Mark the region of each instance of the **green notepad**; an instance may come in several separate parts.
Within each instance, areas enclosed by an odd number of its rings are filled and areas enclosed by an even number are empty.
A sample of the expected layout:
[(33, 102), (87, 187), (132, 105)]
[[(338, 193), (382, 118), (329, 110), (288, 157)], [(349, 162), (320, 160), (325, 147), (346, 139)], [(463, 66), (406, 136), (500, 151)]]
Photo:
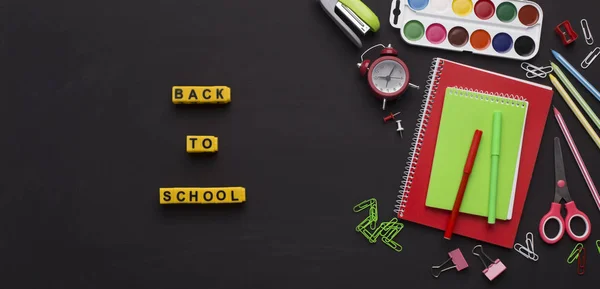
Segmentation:
[(517, 179), (521, 148), (528, 105), (527, 101), (497, 96), (453, 88), (447, 88), (444, 101), (426, 201), (426, 206), (441, 209), (452, 210), (462, 176), (464, 167), (475, 129), (483, 130), (483, 133), (475, 162), (467, 186), (459, 212), (488, 217), (489, 182), (490, 178), (493, 113), (499, 110), (502, 114), (502, 123), (496, 213), (496, 218), (500, 220), (510, 220), (512, 216), (512, 210)]

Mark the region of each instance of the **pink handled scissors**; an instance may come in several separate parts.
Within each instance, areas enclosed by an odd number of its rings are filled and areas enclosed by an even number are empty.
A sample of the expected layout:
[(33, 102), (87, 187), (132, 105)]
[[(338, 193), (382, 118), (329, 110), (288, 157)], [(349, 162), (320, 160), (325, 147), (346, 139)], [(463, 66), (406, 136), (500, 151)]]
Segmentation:
[[(542, 240), (549, 244), (553, 244), (559, 241), (563, 236), (565, 231), (574, 241), (583, 242), (588, 238), (591, 232), (591, 224), (587, 215), (579, 210), (577, 208), (569, 193), (562, 154), (559, 137), (554, 138), (555, 177), (556, 178), (555, 189), (555, 197), (549, 212), (545, 215), (542, 218), (539, 225), (539, 230)], [(558, 221), (559, 227), (558, 234), (552, 238), (548, 237), (545, 232), (545, 227), (548, 221), (553, 220)], [(581, 235), (576, 235), (571, 228), (571, 221), (577, 217), (581, 218), (585, 224), (585, 232)], [(565, 219), (562, 218), (561, 213), (561, 206), (560, 202), (564, 199), (566, 203), (565, 205), (567, 212)]]

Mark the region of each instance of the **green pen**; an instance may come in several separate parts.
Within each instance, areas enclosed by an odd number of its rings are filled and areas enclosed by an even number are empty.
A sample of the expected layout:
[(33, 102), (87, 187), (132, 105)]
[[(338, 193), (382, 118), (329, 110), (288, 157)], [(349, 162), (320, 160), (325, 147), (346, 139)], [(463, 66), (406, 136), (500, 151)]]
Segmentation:
[(498, 182), (499, 168), (500, 150), (501, 138), (502, 116), (502, 112), (496, 111), (493, 115), (492, 134), (491, 157), (490, 180), (489, 196), (488, 219), (488, 224), (495, 224), (496, 210), (497, 192)]

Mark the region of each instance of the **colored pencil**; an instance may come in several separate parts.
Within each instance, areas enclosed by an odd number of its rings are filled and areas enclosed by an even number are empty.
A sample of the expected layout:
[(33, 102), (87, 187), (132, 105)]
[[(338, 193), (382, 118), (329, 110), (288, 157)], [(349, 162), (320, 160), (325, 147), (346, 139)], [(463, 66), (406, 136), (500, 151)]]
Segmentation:
[(582, 174), (596, 204), (600, 211), (600, 196), (591, 177), (574, 141), (566, 124), (560, 112), (555, 108), (553, 108), (555, 117), (559, 125), (562, 132), (566, 139), (572, 153), (576, 160), (578, 166)]
[(452, 211), (450, 218), (445, 231), (444, 238), (450, 240), (452, 235), (461, 204), (463, 199), (467, 184), (470, 175), (474, 164), (483, 131), (479, 130), (475, 130), (475, 131), (469, 151), (463, 172), (463, 175), (461, 181)]
[(571, 109), (590, 136), (595, 143), (600, 149), (600, 137), (596, 133), (592, 127), (581, 112), (576, 105), (562, 86), (558, 80), (554, 75), (550, 74), (549, 77), (552, 83), (558, 91), (559, 93)]
[(557, 52), (553, 50), (551, 50), (552, 54), (581, 84), (598, 100), (600, 101), (600, 92), (585, 79), (568, 61)]
[(596, 127), (600, 129), (600, 120), (587, 103), (568, 79), (566, 76), (558, 66), (552, 62), (550, 62), (554, 72), (561, 81), (575, 98), (580, 105), (596, 126)]

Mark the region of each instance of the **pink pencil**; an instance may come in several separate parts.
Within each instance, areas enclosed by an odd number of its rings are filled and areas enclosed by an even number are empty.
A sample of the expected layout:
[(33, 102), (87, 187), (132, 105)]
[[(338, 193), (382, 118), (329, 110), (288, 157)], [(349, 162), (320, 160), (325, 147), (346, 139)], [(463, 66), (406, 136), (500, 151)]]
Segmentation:
[(563, 133), (574, 156), (582, 174), (599, 210), (600, 210), (600, 196), (597, 190), (582, 158), (572, 138), (568, 128), (562, 116), (558, 110), (554, 106), (553, 108), (555, 117)]

